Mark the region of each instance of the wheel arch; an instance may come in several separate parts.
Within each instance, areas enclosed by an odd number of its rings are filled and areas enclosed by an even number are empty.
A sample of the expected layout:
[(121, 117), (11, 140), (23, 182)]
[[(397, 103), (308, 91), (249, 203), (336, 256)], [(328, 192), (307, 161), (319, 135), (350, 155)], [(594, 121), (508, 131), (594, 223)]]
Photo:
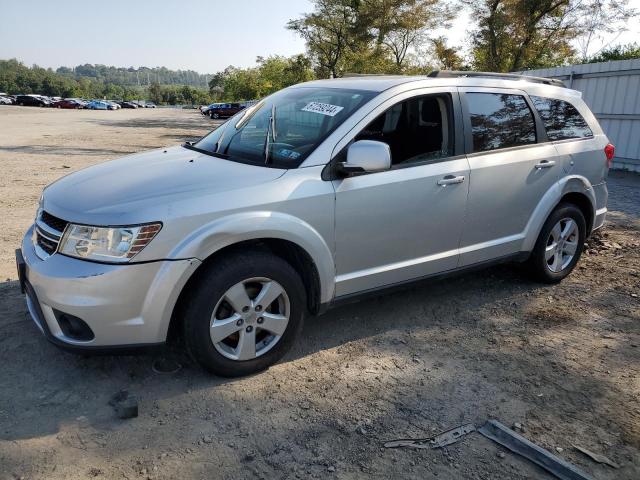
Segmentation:
[(564, 195), (557, 204), (565, 203), (569, 203), (574, 205), (580, 209), (584, 216), (586, 227), (586, 237), (589, 237), (591, 233), (595, 216), (595, 209), (589, 197), (582, 192), (569, 192)]
[(228, 215), (203, 225), (186, 237), (171, 253), (170, 258), (196, 258), (203, 262), (191, 275), (180, 291), (168, 325), (168, 337), (172, 334), (175, 328), (176, 320), (180, 315), (181, 308), (185, 293), (196, 282), (203, 271), (220, 257), (233, 251), (252, 249), (266, 250), (288, 262), (302, 277), (307, 295), (309, 311), (316, 314), (321, 304), (327, 304), (333, 297), (335, 284), (335, 268), (333, 255), (331, 250), (320, 233), (309, 224), (301, 219), (282, 212), (254, 211)]
[(532, 251), (542, 228), (546, 220), (556, 207), (560, 204), (564, 202), (575, 204), (584, 214), (587, 227), (587, 237), (591, 232), (595, 218), (596, 202), (595, 194), (592, 186), (588, 179), (580, 175), (572, 175), (563, 178), (552, 186), (545, 194), (532, 214), (526, 227), (523, 245), (521, 251), (528, 252)]
[(183, 287), (173, 308), (167, 332), (167, 341), (173, 340), (180, 336), (183, 310), (186, 304), (185, 300), (189, 291), (198, 283), (206, 270), (216, 263), (221, 258), (230, 254), (249, 251), (266, 251), (284, 260), (292, 266), (301, 276), (306, 293), (308, 311), (313, 314), (318, 313), (321, 303), (321, 281), (317, 266), (309, 253), (294, 242), (280, 238), (256, 238), (227, 245), (214, 252), (205, 259), (191, 275)]

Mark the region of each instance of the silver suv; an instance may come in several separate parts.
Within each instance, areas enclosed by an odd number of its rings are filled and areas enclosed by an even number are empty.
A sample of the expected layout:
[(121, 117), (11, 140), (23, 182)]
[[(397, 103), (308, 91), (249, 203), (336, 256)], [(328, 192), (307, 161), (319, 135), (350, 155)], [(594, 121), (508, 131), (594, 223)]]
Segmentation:
[(178, 334), (195, 360), (214, 373), (229, 377), (262, 370), (281, 358), (299, 335), (305, 315), (318, 314), (340, 301), (412, 281), (506, 260), (526, 261), (535, 276), (545, 282), (558, 282), (571, 272), (579, 259), (586, 236), (603, 224), (607, 208), (606, 176), (614, 150), (579, 94), (553, 80), (474, 73), (437, 72), (425, 77), (359, 77), (310, 82), (281, 90), (235, 116), (197, 142), (133, 155), (76, 172), (45, 188), (34, 222), (17, 253), (19, 275), (32, 318), (47, 338), (59, 346), (87, 351), (157, 345)]

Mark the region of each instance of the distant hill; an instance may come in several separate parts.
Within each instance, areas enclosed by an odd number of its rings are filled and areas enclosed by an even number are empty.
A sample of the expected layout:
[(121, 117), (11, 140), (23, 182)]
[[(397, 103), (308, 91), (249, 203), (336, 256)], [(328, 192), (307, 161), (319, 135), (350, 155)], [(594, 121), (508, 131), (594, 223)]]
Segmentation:
[(78, 80), (82, 78), (86, 78), (112, 84), (123, 86), (146, 86), (155, 83), (163, 85), (188, 85), (194, 87), (208, 88), (208, 83), (213, 75), (209, 74), (203, 74), (190, 70), (171, 70), (164, 67), (142, 67), (138, 68), (130, 67), (118, 67), (95, 64), (85, 64), (74, 67), (60, 67), (56, 70), (57, 74)]
[(100, 65), (81, 65), (73, 68), (61, 67), (56, 70), (43, 68), (36, 65), (29, 67), (16, 59), (0, 60), (0, 92), (6, 92), (10, 94), (39, 94), (51, 96), (89, 98), (105, 98), (118, 100), (145, 99), (164, 104), (206, 104), (211, 102), (208, 85), (208, 81), (213, 75), (203, 75), (194, 71), (170, 70), (164, 67), (148, 68), (123, 68)]

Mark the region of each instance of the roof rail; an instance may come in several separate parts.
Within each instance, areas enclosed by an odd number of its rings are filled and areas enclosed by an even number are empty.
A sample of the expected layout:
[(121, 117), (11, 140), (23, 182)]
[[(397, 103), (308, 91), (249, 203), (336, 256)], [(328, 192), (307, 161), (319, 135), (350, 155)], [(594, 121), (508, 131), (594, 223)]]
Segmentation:
[(346, 78), (367, 77), (375, 77), (386, 76), (389, 74), (379, 73), (354, 73), (348, 72), (343, 74), (341, 78)]
[(458, 71), (436, 70), (431, 72), (426, 76), (431, 77), (444, 78), (465, 77), (498, 78), (525, 81), (550, 85), (565, 87), (564, 81), (557, 79), (523, 75), (511, 73), (480, 72), (472, 71)]

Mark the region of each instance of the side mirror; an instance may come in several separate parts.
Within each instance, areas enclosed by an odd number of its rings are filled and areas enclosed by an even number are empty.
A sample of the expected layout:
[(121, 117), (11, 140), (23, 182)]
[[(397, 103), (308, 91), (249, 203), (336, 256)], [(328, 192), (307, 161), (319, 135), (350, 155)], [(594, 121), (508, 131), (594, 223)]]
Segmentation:
[(391, 154), (389, 145), (383, 142), (368, 140), (355, 141), (348, 149), (347, 154), (347, 161), (338, 164), (339, 170), (346, 174), (369, 172), (378, 172), (390, 169), (391, 165)]

